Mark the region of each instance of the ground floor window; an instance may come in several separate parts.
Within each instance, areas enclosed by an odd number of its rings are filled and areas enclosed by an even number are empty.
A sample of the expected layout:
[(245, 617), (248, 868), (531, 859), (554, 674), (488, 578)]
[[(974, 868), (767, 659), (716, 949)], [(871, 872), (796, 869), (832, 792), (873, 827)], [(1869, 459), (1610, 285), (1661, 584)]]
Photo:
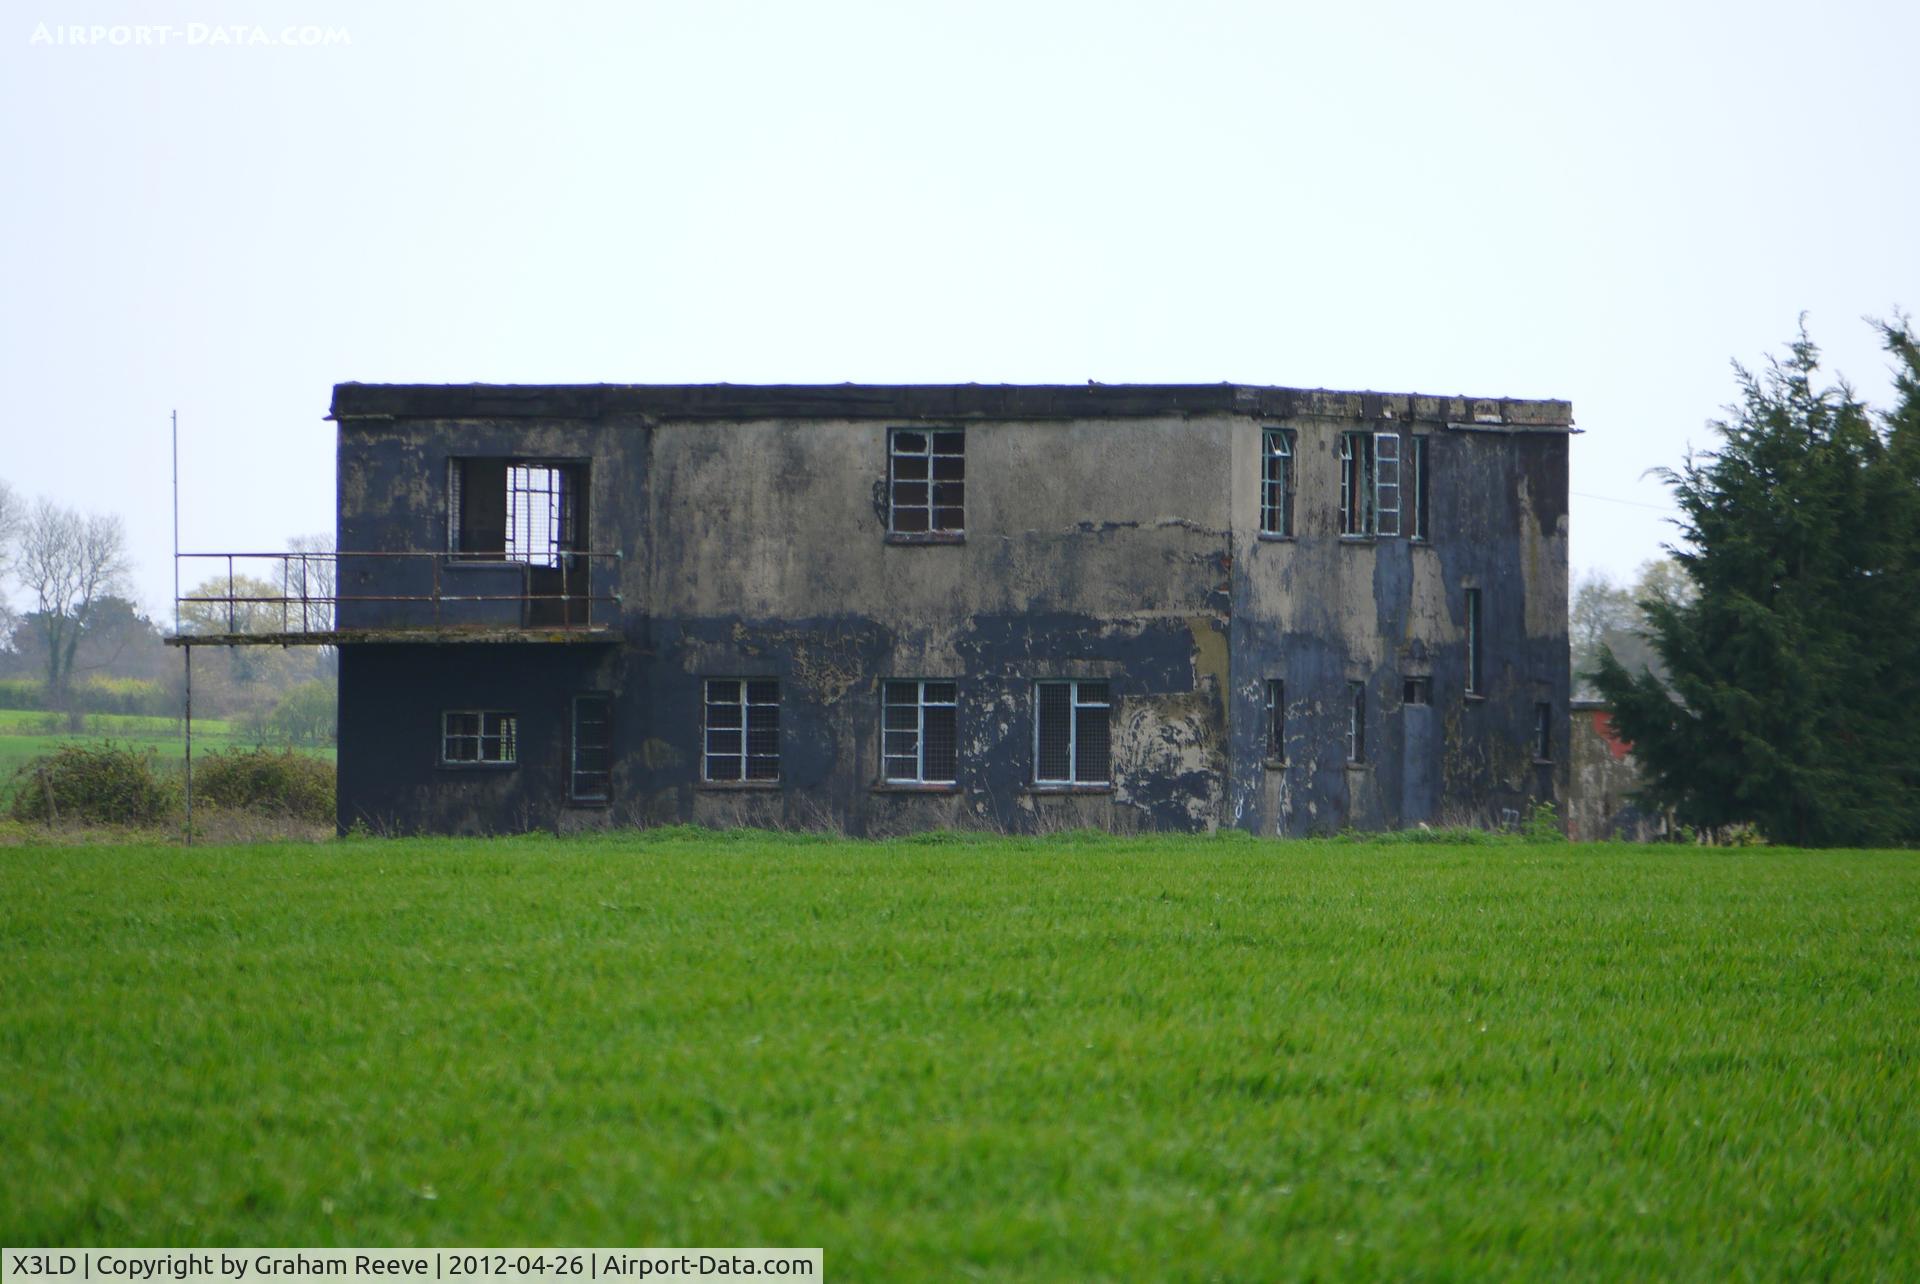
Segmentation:
[(1035, 759), (1035, 783), (1045, 785), (1105, 785), (1110, 783), (1111, 767), (1109, 684), (1105, 681), (1062, 681), (1036, 682)]
[(1266, 684), (1266, 724), (1267, 734), (1266, 759), (1273, 763), (1285, 762), (1285, 690), (1284, 681), (1277, 679), (1269, 679)]
[(1347, 735), (1347, 755), (1349, 764), (1360, 764), (1365, 761), (1366, 743), (1366, 687), (1363, 681), (1349, 681), (1349, 725)]
[(1552, 760), (1552, 705), (1547, 702), (1540, 702), (1535, 704), (1534, 756), (1537, 761), (1547, 762)]
[(710, 679), (705, 684), (704, 779), (714, 782), (779, 781), (780, 683), (774, 679)]
[(514, 713), (497, 711), (445, 711), (442, 722), (442, 761), (451, 764), (511, 764), (517, 762), (517, 717)]
[(957, 779), (957, 685), (950, 681), (892, 681), (885, 682), (882, 739), (884, 778), (893, 783), (950, 784)]
[(608, 802), (610, 795), (611, 713), (611, 696), (596, 693), (575, 696), (572, 703), (570, 751), (569, 797), (576, 802)]

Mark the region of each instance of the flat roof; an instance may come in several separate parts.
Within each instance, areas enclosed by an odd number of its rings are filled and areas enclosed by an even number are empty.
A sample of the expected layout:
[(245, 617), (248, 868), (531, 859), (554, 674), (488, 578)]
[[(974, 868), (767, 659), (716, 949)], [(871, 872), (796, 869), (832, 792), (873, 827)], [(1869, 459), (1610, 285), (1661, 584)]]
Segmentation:
[(1305, 389), (1233, 383), (1020, 385), (998, 384), (589, 384), (555, 385), (481, 384), (369, 384), (350, 382), (335, 385), (329, 418), (340, 421), (423, 419), (606, 419), (743, 421), (772, 419), (1023, 420), (1229, 415), (1282, 419), (1300, 416), (1429, 422), (1485, 431), (1568, 432), (1573, 423), (1568, 401)]

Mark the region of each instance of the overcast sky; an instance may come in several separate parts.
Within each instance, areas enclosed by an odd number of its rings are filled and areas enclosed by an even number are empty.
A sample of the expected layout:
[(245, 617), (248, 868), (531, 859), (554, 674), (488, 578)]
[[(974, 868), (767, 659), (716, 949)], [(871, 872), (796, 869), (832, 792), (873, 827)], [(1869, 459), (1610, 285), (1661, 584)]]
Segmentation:
[(333, 427), (322, 420), (335, 381), (1201, 381), (1571, 399), (1576, 411), (1572, 565), (1628, 574), (1667, 537), (1665, 492), (1644, 470), (1676, 461), (1734, 392), (1728, 363), (1778, 352), (1802, 311), (1835, 367), (1884, 403), (1887, 365), (1862, 317), (1920, 308), (1919, 3), (1440, 4), (652, 3), (537, 5), (23, 2), (0, 25), (0, 371), (7, 391), (0, 473), (18, 489), (126, 517), (143, 601), (170, 616), (168, 411), (180, 411), (185, 548), (269, 548), (332, 525)]

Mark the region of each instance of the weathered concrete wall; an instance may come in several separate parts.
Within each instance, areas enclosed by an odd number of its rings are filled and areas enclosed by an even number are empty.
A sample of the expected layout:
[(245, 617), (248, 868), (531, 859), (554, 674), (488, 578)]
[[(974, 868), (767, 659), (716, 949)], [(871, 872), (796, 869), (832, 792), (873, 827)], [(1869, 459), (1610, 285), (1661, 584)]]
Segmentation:
[[(1293, 833), (1435, 821), (1565, 796), (1565, 436), (1446, 431), (1438, 412), (1408, 429), (1431, 434), (1433, 542), (1340, 540), (1336, 534), (1338, 431), (1376, 422), (1323, 413), (1281, 419), (1199, 412), (1144, 417), (967, 420), (967, 540), (956, 544), (895, 544), (885, 538), (886, 428), (904, 420), (869, 417), (692, 421), (616, 412), (578, 421), (519, 417), (354, 419), (340, 425), (341, 549), (445, 549), (449, 458), (489, 456), (590, 461), (589, 546), (624, 556), (596, 573), (594, 591), (620, 594), (618, 645), (350, 647), (342, 665), (342, 822), (461, 831), (658, 822), (836, 824), (862, 834), (947, 826), (1207, 829), (1222, 824)], [(1105, 677), (1113, 694), (1113, 788), (1064, 796), (1032, 787), (1033, 681)], [(880, 685), (888, 678), (954, 679), (960, 686), (960, 777), (952, 790), (884, 788), (879, 765)], [(710, 786), (700, 780), (703, 678), (766, 676), (782, 681), (780, 786)], [(571, 808), (564, 799), (568, 699), (590, 689), (614, 693), (614, 805)], [(438, 714), (445, 708), (512, 709), (522, 718), (518, 768), (438, 767)], [(1259, 428), (1275, 422), (1299, 430), (1297, 540), (1258, 536)], [(1486, 588), (1487, 699), (1463, 701), (1462, 585)], [(1264, 766), (1264, 680), (1287, 679), (1290, 745), (1285, 769)], [(1344, 763), (1347, 680), (1369, 684), (1368, 765)], [(343, 591), (426, 591), (398, 567), (347, 562)], [(1553, 763), (1531, 761), (1533, 701), (1551, 700), (1558, 716)], [(342, 625), (401, 623), (419, 607), (342, 609)], [(1434, 707), (1401, 709), (1402, 676), (1432, 674)], [(1332, 393), (1299, 400), (1314, 411), (1359, 410)]]
[(1599, 702), (1583, 701), (1574, 706), (1571, 723), (1572, 776), (1570, 805), (1567, 810), (1569, 835), (1577, 841), (1600, 841), (1610, 839), (1649, 842), (1664, 835), (1663, 818), (1636, 805), (1631, 796), (1640, 783), (1629, 746), (1613, 731), (1609, 707)]
[[(1434, 823), (1488, 823), (1542, 800), (1564, 802), (1567, 790), (1566, 714), (1570, 689), (1566, 626), (1567, 458), (1564, 435), (1479, 431), (1392, 420), (1298, 418), (1241, 423), (1235, 433), (1235, 477), (1257, 477), (1262, 427), (1287, 427), (1296, 431), (1296, 538), (1278, 539), (1259, 534), (1258, 486), (1242, 483), (1234, 491), (1235, 576), (1232, 615), (1232, 764), (1227, 822), (1265, 833), (1301, 834)], [(1403, 433), (1403, 456), (1410, 458), (1415, 435), (1428, 441), (1429, 541), (1400, 537), (1340, 538), (1338, 531), (1340, 433), (1396, 429)], [(1271, 678), (1286, 682), (1288, 749), (1284, 767), (1265, 762), (1265, 683)], [(1483, 694), (1466, 695), (1465, 588), (1482, 589)], [(1349, 681), (1366, 685), (1368, 751), (1363, 766), (1346, 763)], [(1533, 738), (1536, 702), (1552, 707), (1551, 758), (1536, 761)], [(1404, 678), (1431, 678), (1431, 705), (1403, 705)]]

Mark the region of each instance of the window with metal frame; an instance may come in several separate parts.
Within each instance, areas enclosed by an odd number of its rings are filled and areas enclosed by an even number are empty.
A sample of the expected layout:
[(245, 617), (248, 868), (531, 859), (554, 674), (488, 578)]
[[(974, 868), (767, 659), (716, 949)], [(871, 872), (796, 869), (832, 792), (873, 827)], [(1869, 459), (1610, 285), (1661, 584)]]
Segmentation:
[(1347, 733), (1347, 759), (1350, 764), (1364, 764), (1366, 751), (1366, 687), (1364, 681), (1349, 681), (1349, 725)]
[(517, 762), (517, 715), (513, 712), (470, 710), (443, 711), (441, 761), (450, 765), (509, 765)]
[(1552, 705), (1548, 702), (1537, 702), (1535, 708), (1535, 741), (1534, 758), (1540, 762), (1548, 762), (1552, 760)]
[(612, 696), (600, 693), (575, 695), (572, 702), (570, 746), (569, 797), (576, 802), (604, 803), (610, 800), (611, 734)]
[(1398, 536), (1402, 531), (1403, 482), (1400, 434), (1396, 431), (1354, 431), (1340, 434), (1340, 535), (1349, 537)]
[(1343, 536), (1361, 536), (1372, 533), (1373, 476), (1374, 472), (1373, 434), (1365, 432), (1345, 432), (1340, 437), (1340, 474), (1339, 533)]
[(884, 778), (890, 783), (917, 784), (952, 784), (957, 779), (957, 684), (951, 681), (891, 680), (884, 684), (882, 748)]
[(1261, 534), (1270, 536), (1291, 537), (1294, 533), (1294, 431), (1286, 429), (1268, 428), (1262, 434)]
[(962, 535), (965, 530), (965, 433), (960, 430), (931, 430), (896, 428), (889, 431), (888, 533), (913, 536)]
[(565, 553), (581, 551), (578, 538), (580, 507), (585, 475), (585, 465), (468, 456), (448, 460), (448, 552), (479, 560), (501, 560), (550, 569), (560, 567)]
[(1393, 432), (1374, 433), (1374, 533), (1381, 536), (1398, 536), (1401, 532), (1401, 479), (1400, 436)]
[(1470, 695), (1482, 694), (1484, 687), (1483, 657), (1482, 596), (1479, 588), (1466, 588), (1464, 610), (1465, 615), (1466, 669), (1465, 691)]
[(1109, 785), (1111, 776), (1110, 707), (1109, 683), (1104, 680), (1060, 680), (1035, 683), (1035, 784), (1065, 786)]
[(1429, 436), (1416, 434), (1409, 440), (1409, 495), (1412, 511), (1410, 537), (1417, 542), (1430, 542), (1429, 516), (1430, 508), (1429, 495), (1430, 491)]
[(1285, 721), (1286, 714), (1284, 680), (1270, 678), (1266, 683), (1266, 759), (1275, 763), (1284, 762), (1286, 758)]
[(777, 782), (779, 778), (780, 683), (773, 679), (710, 679), (705, 682), (704, 779), (709, 782)]

